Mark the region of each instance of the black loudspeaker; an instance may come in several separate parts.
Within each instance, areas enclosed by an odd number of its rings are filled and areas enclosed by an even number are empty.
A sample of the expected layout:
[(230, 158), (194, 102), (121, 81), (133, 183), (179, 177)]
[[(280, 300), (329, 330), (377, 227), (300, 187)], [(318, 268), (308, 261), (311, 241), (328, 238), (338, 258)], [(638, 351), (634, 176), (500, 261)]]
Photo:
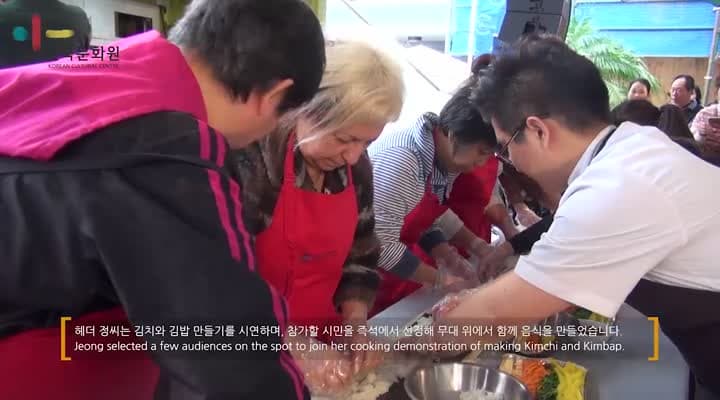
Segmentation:
[(513, 43), (525, 35), (533, 33), (550, 33), (565, 39), (569, 23), (571, 11), (571, 0), (508, 0), (506, 13), (499, 33), (495, 39), (495, 51), (499, 51), (508, 44)]

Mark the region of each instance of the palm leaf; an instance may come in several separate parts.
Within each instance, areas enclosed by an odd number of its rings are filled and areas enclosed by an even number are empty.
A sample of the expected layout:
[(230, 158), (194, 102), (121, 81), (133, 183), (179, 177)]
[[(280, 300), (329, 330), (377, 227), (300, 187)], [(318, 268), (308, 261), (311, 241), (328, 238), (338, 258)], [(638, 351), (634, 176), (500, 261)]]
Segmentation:
[(611, 108), (625, 100), (628, 85), (633, 79), (644, 78), (650, 82), (653, 90), (657, 91), (661, 90), (661, 86), (657, 78), (651, 74), (646, 64), (642, 59), (613, 39), (599, 34), (587, 19), (579, 20), (573, 17), (569, 26), (566, 40), (569, 46), (577, 52), (592, 61), (599, 69), (609, 91)]

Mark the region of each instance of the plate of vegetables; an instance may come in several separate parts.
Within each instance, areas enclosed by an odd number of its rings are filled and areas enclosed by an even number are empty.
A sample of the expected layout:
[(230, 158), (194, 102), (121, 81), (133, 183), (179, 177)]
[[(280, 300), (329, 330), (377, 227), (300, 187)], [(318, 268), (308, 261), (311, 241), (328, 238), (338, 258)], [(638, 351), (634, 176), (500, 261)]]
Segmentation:
[(543, 359), (529, 358), (507, 353), (501, 362), (500, 370), (513, 376), (524, 384), (535, 400), (586, 400), (586, 386), (587, 370), (578, 364), (550, 359)]

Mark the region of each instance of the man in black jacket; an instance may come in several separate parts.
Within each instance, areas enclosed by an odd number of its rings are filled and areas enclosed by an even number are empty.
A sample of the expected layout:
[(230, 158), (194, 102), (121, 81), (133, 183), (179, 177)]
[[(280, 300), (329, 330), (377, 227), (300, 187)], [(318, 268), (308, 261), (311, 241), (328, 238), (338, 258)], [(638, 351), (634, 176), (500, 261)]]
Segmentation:
[[(302, 0), (194, 0), (167, 40), (152, 31), (111, 44), (119, 50), (117, 66), (109, 69), (105, 60), (70, 61), (62, 69), (38, 64), (0, 71), (0, 310), (0, 399), (102, 399), (309, 399), (301, 373), (287, 351), (278, 351), (287, 317), (283, 301), (256, 273), (252, 241), (243, 224), (240, 189), (227, 168), (230, 149), (242, 147), (273, 130), (281, 113), (310, 99), (318, 89), (324, 66), (324, 41), (318, 20)], [(103, 339), (102, 326), (116, 326), (127, 321), (140, 328), (147, 351), (120, 354), (80, 352), (73, 344), (86, 339), (83, 326), (96, 326), (96, 341), (128, 341), (111, 335)], [(60, 320), (64, 315), (72, 318), (62, 355)], [(168, 351), (170, 345), (193, 345), (201, 351)], [(253, 341), (267, 351), (251, 352)], [(248, 328), (264, 327), (263, 333), (248, 332)]]

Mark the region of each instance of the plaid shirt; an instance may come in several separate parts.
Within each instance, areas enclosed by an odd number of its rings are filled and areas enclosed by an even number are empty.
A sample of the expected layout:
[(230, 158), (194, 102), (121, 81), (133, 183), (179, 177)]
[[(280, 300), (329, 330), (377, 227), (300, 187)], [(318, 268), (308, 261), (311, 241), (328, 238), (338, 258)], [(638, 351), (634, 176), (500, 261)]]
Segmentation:
[[(238, 179), (242, 182), (243, 217), (249, 231), (255, 236), (270, 227), (283, 179), (283, 170), (289, 132), (277, 131), (235, 153)], [(375, 234), (375, 218), (373, 207), (372, 167), (366, 154), (352, 169), (359, 214), (354, 240), (351, 250), (343, 266), (343, 274), (333, 299), (336, 306), (349, 299), (362, 300), (371, 307), (380, 281), (379, 275), (376, 270), (380, 253), (380, 244)], [(347, 184), (347, 167), (342, 167), (326, 174), (324, 181), (324, 192), (332, 194), (342, 192)], [(314, 192), (311, 180), (307, 173), (305, 162), (300, 152), (296, 149), (295, 162), (296, 186)]]

